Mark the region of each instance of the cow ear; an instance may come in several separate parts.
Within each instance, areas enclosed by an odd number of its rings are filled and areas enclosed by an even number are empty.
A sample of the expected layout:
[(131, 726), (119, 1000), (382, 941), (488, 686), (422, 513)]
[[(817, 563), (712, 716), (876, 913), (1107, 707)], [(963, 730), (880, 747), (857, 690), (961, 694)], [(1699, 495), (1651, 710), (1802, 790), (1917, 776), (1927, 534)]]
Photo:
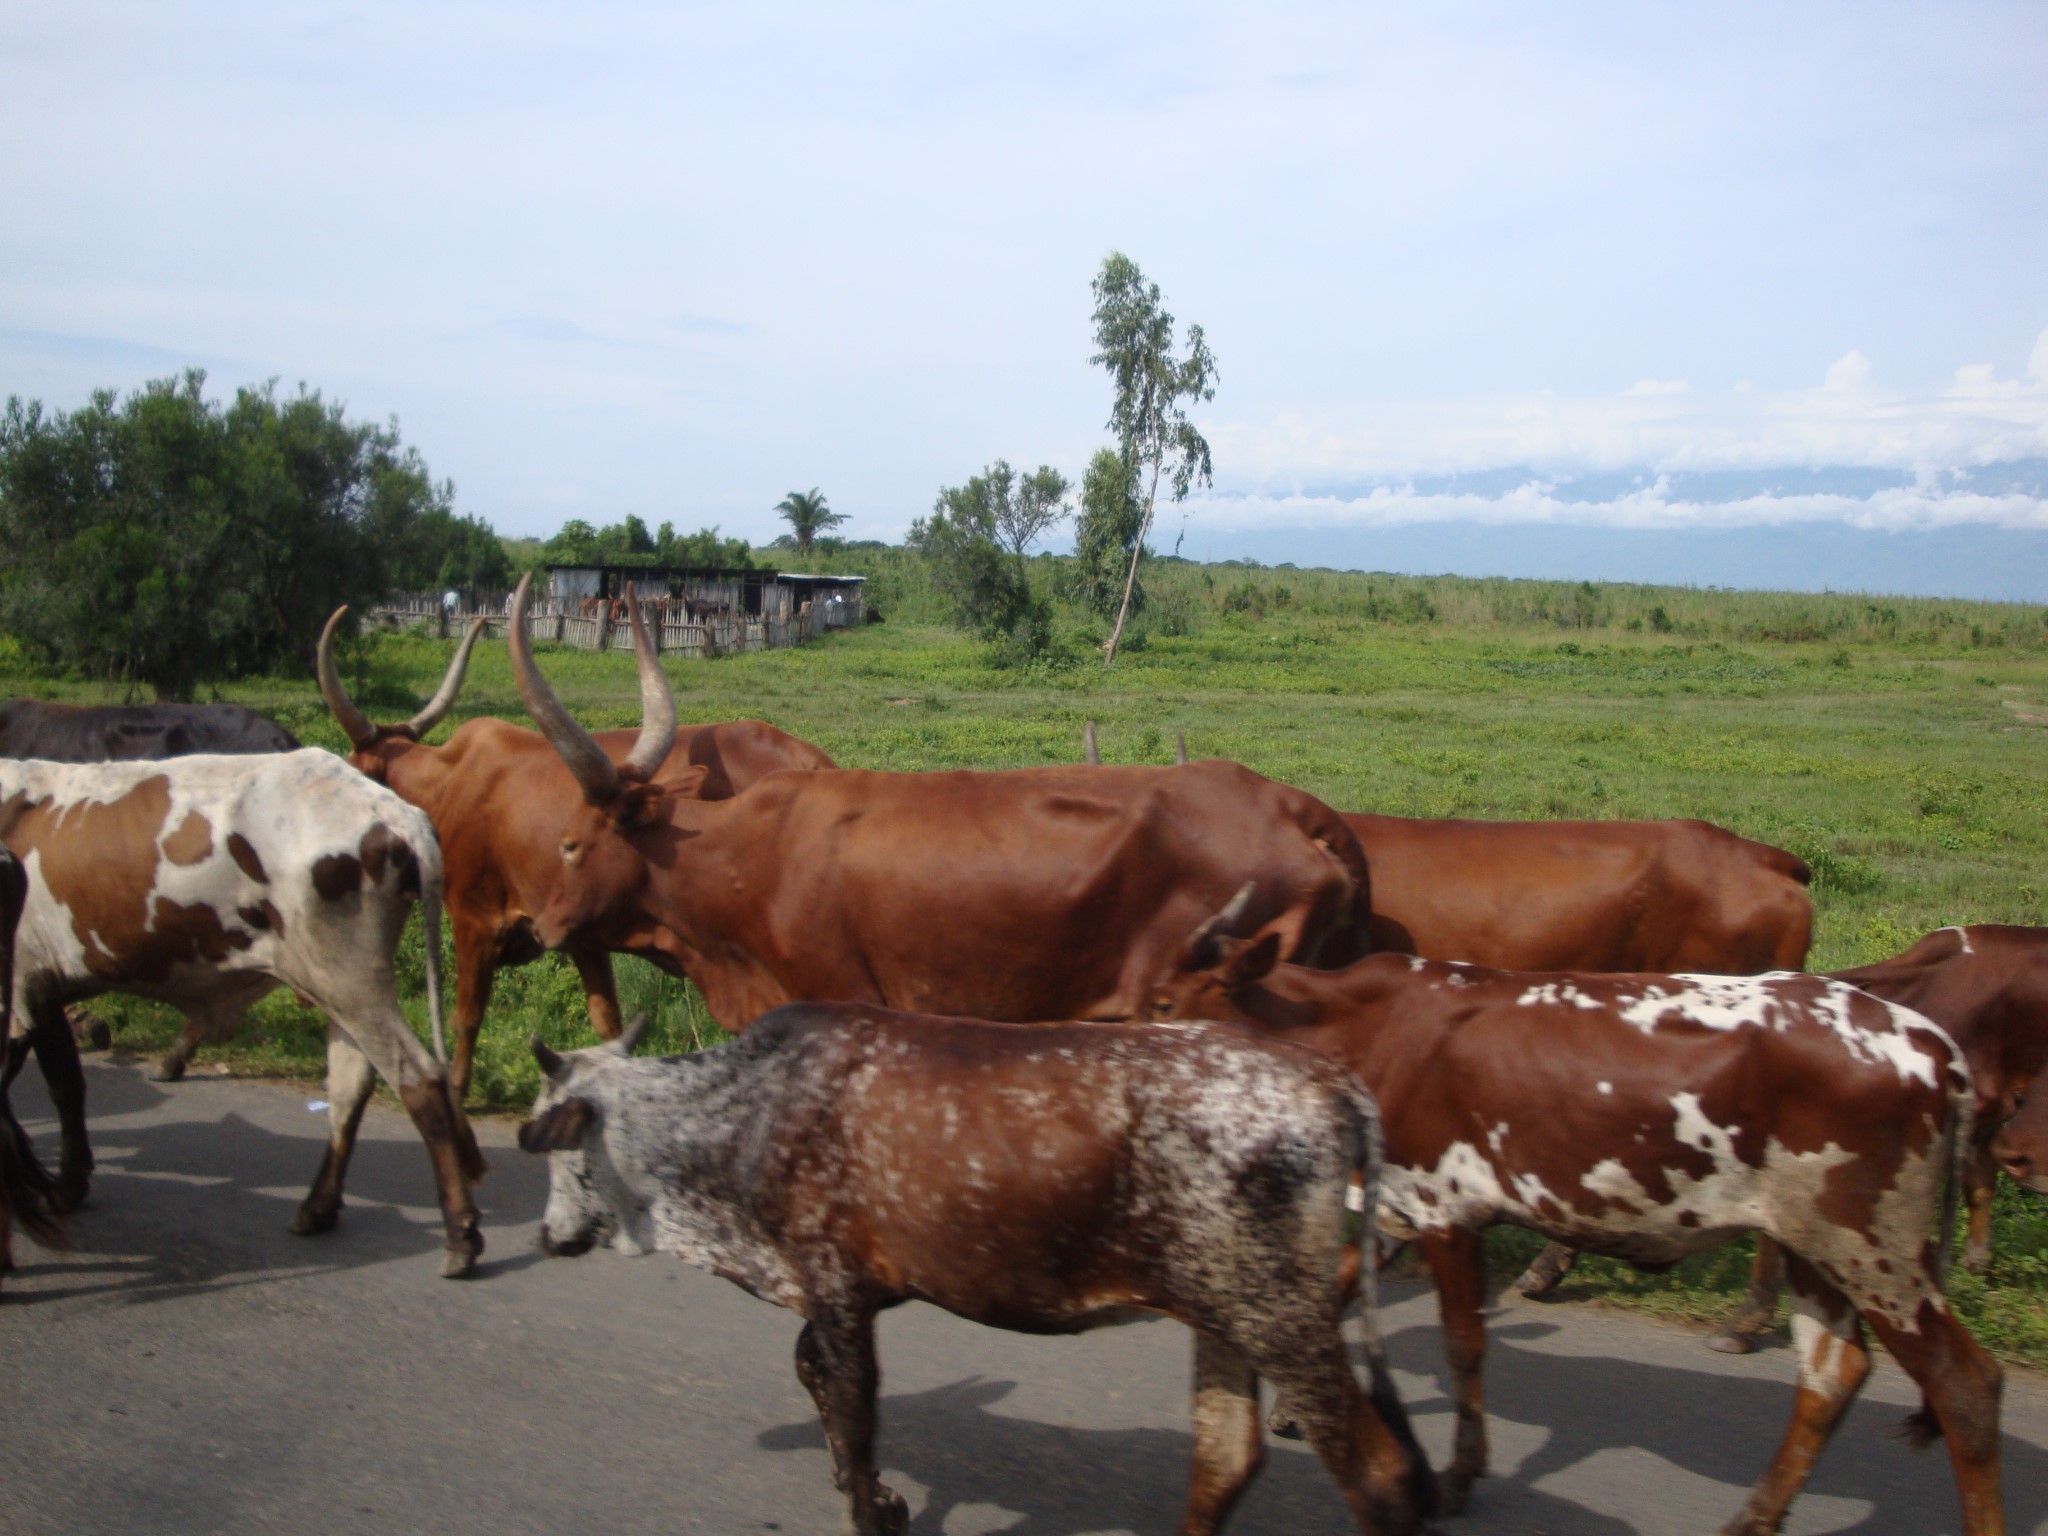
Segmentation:
[(1280, 934), (1276, 931), (1269, 931), (1252, 941), (1226, 939), (1219, 941), (1225, 957), (1218, 969), (1218, 979), (1227, 990), (1235, 991), (1251, 985), (1268, 976), (1280, 960)]
[(661, 790), (671, 797), (679, 799), (697, 799), (702, 797), (704, 784), (710, 773), (710, 767), (705, 764), (692, 764), (676, 770), (664, 770), (659, 781)]
[(577, 1149), (581, 1146), (585, 1133), (597, 1116), (596, 1106), (582, 1097), (572, 1097), (550, 1107), (543, 1113), (520, 1126), (517, 1135), (518, 1144), (523, 1151), (536, 1154)]

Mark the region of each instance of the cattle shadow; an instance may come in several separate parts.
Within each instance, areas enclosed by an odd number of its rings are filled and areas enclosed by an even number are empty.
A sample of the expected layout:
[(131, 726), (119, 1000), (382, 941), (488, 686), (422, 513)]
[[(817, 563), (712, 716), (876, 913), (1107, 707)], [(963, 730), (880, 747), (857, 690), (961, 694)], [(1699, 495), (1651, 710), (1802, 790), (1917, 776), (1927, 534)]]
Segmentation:
[[(242, 1286), (282, 1284), (398, 1260), (436, 1267), (444, 1240), (429, 1155), (407, 1122), (373, 1112), (351, 1161), (339, 1225), (325, 1233), (300, 1237), (287, 1229), (324, 1155), (327, 1115), (304, 1111), (305, 1132), (280, 1131), (231, 1108), (217, 1114), (204, 1101), (210, 1086), (236, 1080), (207, 1077), (173, 1085), (159, 1085), (132, 1067), (113, 1063), (88, 1065), (89, 1124), (98, 1165), (86, 1204), (66, 1219), (68, 1248), (48, 1251), (17, 1232), (15, 1269), (0, 1288), (0, 1307), (37, 1306), (96, 1296), (138, 1305)], [(546, 1167), (507, 1148), (488, 1147), (489, 1174), (477, 1192), (488, 1244), (476, 1280), (522, 1268), (538, 1258), (516, 1230), (539, 1216), (546, 1199)], [(40, 1087), (24, 1078), (14, 1085), (15, 1108), (47, 1164), (56, 1159), (55, 1123)], [(160, 1122), (129, 1119), (175, 1106), (184, 1097), (209, 1118)], [(290, 1114), (290, 1099), (280, 1093), (278, 1113)]]
[[(1557, 1355), (1534, 1347), (1561, 1330), (1552, 1324), (1508, 1318), (1490, 1330), (1487, 1383), (1498, 1471), (1476, 1485), (1466, 1513), (1446, 1522), (1448, 1532), (1541, 1531), (1556, 1536), (1626, 1536), (1642, 1527), (1543, 1483), (1612, 1451), (1639, 1451), (1718, 1487), (1689, 1486), (1686, 1498), (1704, 1505), (1709, 1527), (1735, 1515), (1772, 1456), (1793, 1409), (1794, 1387), (1784, 1380), (1594, 1356)], [(911, 1536), (938, 1536), (960, 1512), (993, 1506), (1004, 1512), (1006, 1536), (1072, 1536), (1108, 1530), (1167, 1536), (1179, 1529), (1194, 1441), (1182, 1428), (1084, 1429), (1013, 1416), (1001, 1410), (1017, 1383), (975, 1376), (927, 1391), (882, 1396), (878, 1453), (885, 1479), (912, 1480), (925, 1490), (922, 1502), (904, 1486), (914, 1510)], [(1954, 1480), (1945, 1450), (1912, 1451), (1891, 1436), (1903, 1407), (1867, 1400), (1856, 1405), (1815, 1470), (1804, 1497), (1857, 1501), (1867, 1513), (1832, 1505), (1839, 1536), (1882, 1536), (1904, 1530), (1954, 1530), (1958, 1516)], [(1233, 1519), (1234, 1528), (1340, 1533), (1353, 1529), (1330, 1478), (1311, 1453), (1268, 1441), (1266, 1464)], [(1429, 1322), (1400, 1328), (1386, 1341), (1419, 1432), (1440, 1464), (1447, 1451), (1452, 1407), (1437, 1328)], [(2003, 1440), (2003, 1480), (2011, 1529), (2030, 1532), (2048, 1517), (2048, 1452), (2008, 1435)], [(819, 1421), (809, 1417), (761, 1432), (757, 1443), (769, 1451), (826, 1451)], [(1631, 1493), (1646, 1510), (1665, 1493), (1653, 1484)], [(1517, 1465), (1500, 1446), (1537, 1440)]]

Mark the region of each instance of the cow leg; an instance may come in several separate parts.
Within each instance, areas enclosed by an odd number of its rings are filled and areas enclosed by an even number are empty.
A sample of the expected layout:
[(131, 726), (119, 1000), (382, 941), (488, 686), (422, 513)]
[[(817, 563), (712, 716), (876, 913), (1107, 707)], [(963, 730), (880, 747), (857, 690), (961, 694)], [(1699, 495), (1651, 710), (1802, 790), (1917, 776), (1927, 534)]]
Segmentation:
[(202, 1044), (226, 1040), (236, 1033), (246, 1009), (244, 996), (237, 995), (232, 998), (216, 998), (211, 1005), (196, 1006), (187, 1012), (187, 1024), (178, 1041), (162, 1059), (155, 1074), (156, 1081), (173, 1082), (181, 1080), (193, 1056)]
[(1745, 1354), (1753, 1351), (1759, 1338), (1773, 1326), (1784, 1275), (1784, 1250), (1773, 1238), (1760, 1231), (1755, 1234), (1756, 1251), (1748, 1287), (1744, 1298), (1720, 1329), (1707, 1340), (1707, 1347), (1722, 1353)]
[(1965, 1269), (1974, 1274), (1982, 1274), (1989, 1266), (1992, 1255), (1991, 1246), (1992, 1214), (1998, 1165), (1990, 1154), (1991, 1137), (1980, 1138), (1968, 1162), (1965, 1174), (1965, 1188), (1968, 1212), (1967, 1234), (1961, 1261)]
[(1515, 1289), (1525, 1297), (1538, 1298), (1547, 1295), (1556, 1288), (1575, 1266), (1578, 1256), (1577, 1251), (1562, 1243), (1551, 1242), (1515, 1282)]
[(455, 924), (456, 1001), (452, 1023), (454, 1040), (453, 1057), (448, 1068), (450, 1090), (458, 1105), (465, 1100), (471, 1078), (476, 1044), (494, 987), (497, 955), (495, 937), (486, 927), (470, 924)]
[(609, 952), (600, 948), (593, 949), (580, 946), (569, 951), (586, 991), (586, 1005), (593, 1030), (604, 1040), (616, 1039), (621, 1032), (620, 1013), (613, 970)]
[(158, 1082), (176, 1082), (182, 1079), (192, 1058), (203, 1042), (197, 1024), (189, 1019), (179, 1039), (161, 1060), (153, 1077)]
[(1741, 1514), (1724, 1527), (1721, 1536), (1770, 1536), (1778, 1531), (1790, 1504), (1802, 1487), (1840, 1419), (1861, 1386), (1870, 1368), (1858, 1314), (1845, 1296), (1804, 1260), (1793, 1254), (1786, 1265), (1793, 1294), (1792, 1334), (1799, 1375), (1794, 1412), (1779, 1449)]
[(1487, 1474), (1489, 1452), (1485, 1418), (1483, 1371), (1485, 1328), (1483, 1315), (1485, 1283), (1483, 1243), (1479, 1232), (1456, 1229), (1422, 1234), (1416, 1241), (1431, 1271), (1438, 1293), (1441, 1323), (1456, 1410), (1453, 1458), (1441, 1478), (1441, 1505), (1446, 1515), (1461, 1512), (1468, 1500), (1472, 1482)]
[(329, 1020), (327, 1044), (330, 1135), (324, 1158), (310, 1191), (296, 1213), (289, 1230), (300, 1236), (330, 1231), (338, 1221), (345, 1179), (361, 1121), (374, 1087), (374, 1072), (369, 1060), (344, 1031)]
[(61, 1006), (47, 1002), (32, 1005), (30, 1040), (60, 1124), (61, 1147), (59, 1171), (49, 1200), (59, 1215), (77, 1209), (85, 1200), (95, 1164), (87, 1136), (85, 1106), (86, 1086), (78, 1051)]
[[(1964, 1536), (2002, 1536), (2006, 1529), (2000, 1487), (1999, 1446), (1999, 1402), (2002, 1386), (2001, 1368), (1976, 1343), (1936, 1295), (1930, 1295), (1921, 1302), (1911, 1330), (1889, 1319), (1892, 1315), (1872, 1309), (1865, 1317), (1879, 1339), (1923, 1390), (1926, 1409), (1948, 1444), (1962, 1508)], [(1918, 1416), (1907, 1425), (1918, 1428)]]
[(835, 1486), (848, 1497), (845, 1536), (903, 1536), (908, 1528), (907, 1506), (902, 1497), (880, 1482), (873, 1458), (879, 1369), (876, 1357), (872, 1313), (843, 1304), (813, 1304), (817, 1315), (801, 1330), (796, 1351), (796, 1371), (817, 1406), (833, 1459)]
[(1195, 1430), (1194, 1460), (1187, 1507), (1182, 1528), (1183, 1536), (1208, 1536), (1217, 1530), (1263, 1462), (1258, 1417), (1258, 1376), (1244, 1356), (1232, 1347), (1199, 1331), (1195, 1332), (1193, 1417)]

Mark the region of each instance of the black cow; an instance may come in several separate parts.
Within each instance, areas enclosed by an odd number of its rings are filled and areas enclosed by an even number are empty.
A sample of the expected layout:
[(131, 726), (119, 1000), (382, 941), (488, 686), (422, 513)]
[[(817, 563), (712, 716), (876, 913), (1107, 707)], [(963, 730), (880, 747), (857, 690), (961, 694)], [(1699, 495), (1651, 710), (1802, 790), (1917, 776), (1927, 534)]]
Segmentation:
[(290, 752), (301, 747), (297, 739), (280, 726), (238, 705), (159, 704), (124, 706), (78, 706), (16, 698), (0, 704), (0, 757), (78, 763), (163, 759), (203, 753), (238, 754)]

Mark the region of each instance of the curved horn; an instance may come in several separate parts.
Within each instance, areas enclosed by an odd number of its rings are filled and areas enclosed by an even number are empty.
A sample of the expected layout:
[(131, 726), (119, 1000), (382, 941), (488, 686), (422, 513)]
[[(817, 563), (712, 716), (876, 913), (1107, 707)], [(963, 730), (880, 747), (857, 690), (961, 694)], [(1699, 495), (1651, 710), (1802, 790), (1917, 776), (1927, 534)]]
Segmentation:
[(650, 779), (665, 761), (677, 735), (676, 705), (655, 648), (648, 635), (632, 583), (627, 584), (626, 597), (640, 680), (643, 720), (639, 736), (620, 772), (643, 782)]
[(559, 1082), (566, 1073), (567, 1065), (563, 1057), (550, 1048), (538, 1032), (530, 1037), (529, 1046), (545, 1077), (550, 1081)]
[(486, 618), (478, 616), (460, 644), (438, 690), (425, 707), (401, 727), (416, 739), (422, 737), (443, 719), (453, 705), (463, 683), (472, 650), (486, 628)]
[(635, 1016), (618, 1037), (606, 1044), (605, 1049), (612, 1054), (622, 1057), (631, 1057), (644, 1035), (649, 1021), (646, 1012), (641, 1012)]
[(1176, 732), (1176, 752), (1175, 761), (1176, 765), (1183, 766), (1188, 765), (1189, 759), (1184, 732)]
[(1095, 724), (1092, 720), (1086, 720), (1083, 725), (1084, 763), (1093, 766), (1099, 766), (1101, 761), (1097, 744)]
[(587, 802), (604, 806), (617, 796), (620, 785), (617, 770), (587, 732), (572, 718), (536, 667), (525, 620), (531, 577), (530, 572), (523, 576), (515, 593), (509, 620), (508, 642), (512, 656), (515, 682), (531, 717), (582, 787)]
[(1242, 921), (1255, 893), (1256, 883), (1247, 881), (1236, 893), (1224, 908), (1196, 929), (1187, 942), (1186, 950), (1189, 954), (1198, 955), (1211, 940), (1221, 937), (1235, 937), (1238, 926)]
[(379, 733), (377, 728), (354, 704), (342, 687), (332, 654), (334, 634), (349, 606), (343, 605), (334, 611), (323, 629), (316, 651), (316, 675), (320, 691), (331, 713), (356, 749), (365, 750), (375, 743)]

